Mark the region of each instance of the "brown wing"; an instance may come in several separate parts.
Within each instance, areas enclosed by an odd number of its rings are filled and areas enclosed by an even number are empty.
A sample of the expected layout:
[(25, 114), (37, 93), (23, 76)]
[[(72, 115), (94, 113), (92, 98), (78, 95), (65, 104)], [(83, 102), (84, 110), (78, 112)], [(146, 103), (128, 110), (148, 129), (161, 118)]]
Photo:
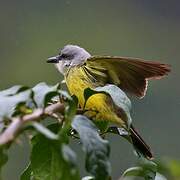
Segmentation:
[(147, 61), (141, 59), (135, 58), (107, 56), (93, 56), (87, 60), (87, 66), (94, 69), (95, 71), (105, 73), (106, 70), (106, 83), (112, 83), (117, 85), (123, 90), (140, 98), (144, 97), (147, 89), (147, 80), (150, 79), (159, 79), (166, 75), (170, 72), (170, 65), (157, 62)]

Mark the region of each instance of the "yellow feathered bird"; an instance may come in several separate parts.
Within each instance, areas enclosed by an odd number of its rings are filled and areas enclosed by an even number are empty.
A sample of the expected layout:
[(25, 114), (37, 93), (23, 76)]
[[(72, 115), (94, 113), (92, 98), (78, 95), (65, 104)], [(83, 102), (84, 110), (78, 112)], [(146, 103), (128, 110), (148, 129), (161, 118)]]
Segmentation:
[[(147, 89), (147, 84), (149, 79), (160, 79), (170, 71), (169, 65), (156, 62), (146, 61), (136, 58), (123, 57), (113, 56), (92, 56), (84, 49), (78, 46), (74, 45), (66, 45), (60, 52), (57, 56), (49, 58), (47, 62), (55, 64), (59, 71), (63, 74), (68, 88), (71, 95), (74, 95), (78, 97), (80, 107), (83, 108), (85, 102), (84, 95), (84, 91), (87, 87), (93, 89), (97, 87), (104, 86), (107, 84), (112, 84), (116, 85), (126, 92), (136, 96), (140, 98), (144, 97)], [(97, 121), (106, 121), (117, 124), (121, 127), (127, 129), (127, 120), (123, 116), (121, 109), (116, 107), (111, 99), (108, 95), (99, 93), (91, 96), (86, 103), (85, 108), (87, 111), (86, 115), (90, 118)], [(131, 124), (129, 131), (132, 143), (146, 158), (151, 159), (153, 156), (149, 147), (140, 136)]]

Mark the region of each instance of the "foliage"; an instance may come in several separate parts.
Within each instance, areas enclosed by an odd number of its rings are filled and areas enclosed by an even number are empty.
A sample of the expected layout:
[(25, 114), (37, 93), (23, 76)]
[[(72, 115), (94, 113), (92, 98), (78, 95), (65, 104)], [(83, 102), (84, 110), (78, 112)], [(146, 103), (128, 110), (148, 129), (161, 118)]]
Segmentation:
[(104, 140), (99, 136), (98, 131), (94, 124), (88, 119), (84, 116), (80, 115), (76, 115), (72, 123), (72, 128), (76, 130), (78, 133), (83, 145), (83, 148), (86, 153), (86, 168), (88, 172), (92, 174), (95, 178), (96, 179), (105, 179), (103, 180), (109, 179), (111, 172), (110, 163), (108, 159), (109, 157), (110, 150), (108, 142)]
[[(128, 133), (124, 128), (110, 127), (102, 135), (95, 123), (83, 115), (85, 109), (78, 109), (78, 101), (76, 97), (72, 96), (72, 97), (65, 91), (61, 90), (59, 84), (54, 86), (50, 86), (45, 83), (38, 83), (35, 87), (31, 88), (19, 85), (0, 92), (0, 171), (8, 160), (7, 151), (18, 136), (24, 133), (29, 134), (28, 139), (31, 145), (31, 154), (29, 160), (28, 165), (22, 173), (20, 179), (25, 180), (36, 179), (43, 180), (81, 180), (79, 179), (88, 180), (92, 179), (99, 180), (111, 180), (111, 166), (109, 158), (110, 154), (110, 147), (108, 141), (104, 139), (106, 134), (111, 133), (117, 134), (128, 139)], [(87, 103), (89, 97), (97, 93), (107, 93), (112, 99), (116, 106), (120, 107), (126, 118), (129, 126), (132, 120), (130, 115), (131, 103), (126, 94), (117, 87), (113, 85), (109, 85), (93, 90), (88, 88), (84, 92), (84, 96)], [(142, 177), (147, 180), (165, 180), (165, 177), (157, 173), (159, 166), (154, 162), (140, 157), (138, 161), (138, 165), (127, 170), (123, 174), (121, 179), (126, 179), (130, 177)], [(85, 177), (81, 177), (79, 171), (77, 164), (77, 159), (76, 154), (69, 145), (69, 138), (78, 138), (80, 141), (86, 157), (85, 168), (90, 175)], [(179, 176), (178, 172), (179, 164), (173, 161), (169, 167), (173, 173), (173, 176)], [(54, 119), (55, 121), (47, 125), (41, 122), (49, 117)]]

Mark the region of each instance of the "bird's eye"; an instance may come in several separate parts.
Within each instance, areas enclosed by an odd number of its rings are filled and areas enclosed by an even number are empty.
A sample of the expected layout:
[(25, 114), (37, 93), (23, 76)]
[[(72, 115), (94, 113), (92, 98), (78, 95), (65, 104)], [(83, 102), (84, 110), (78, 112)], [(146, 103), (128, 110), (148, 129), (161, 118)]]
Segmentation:
[(70, 57), (66, 54), (61, 54), (61, 58), (66, 59), (68, 59)]

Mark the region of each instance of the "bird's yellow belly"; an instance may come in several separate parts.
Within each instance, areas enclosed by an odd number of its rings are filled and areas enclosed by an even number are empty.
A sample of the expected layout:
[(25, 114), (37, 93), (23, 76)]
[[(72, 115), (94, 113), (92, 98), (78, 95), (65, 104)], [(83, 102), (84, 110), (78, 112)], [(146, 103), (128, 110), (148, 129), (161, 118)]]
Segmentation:
[(68, 74), (65, 78), (67, 86), (71, 95), (75, 95), (78, 99), (80, 107), (83, 108), (83, 106), (85, 110), (89, 110), (86, 113), (87, 116), (95, 120), (99, 120), (112, 122), (120, 124), (124, 124), (124, 123), (116, 114), (114, 108), (114, 106), (111, 99), (108, 95), (100, 93), (92, 95), (88, 100), (86, 103), (85, 108), (84, 105), (85, 101), (84, 96), (84, 90), (89, 87), (93, 89), (93, 88), (97, 87), (96, 84), (91, 82), (88, 78), (84, 72), (82, 68), (73, 68)]

